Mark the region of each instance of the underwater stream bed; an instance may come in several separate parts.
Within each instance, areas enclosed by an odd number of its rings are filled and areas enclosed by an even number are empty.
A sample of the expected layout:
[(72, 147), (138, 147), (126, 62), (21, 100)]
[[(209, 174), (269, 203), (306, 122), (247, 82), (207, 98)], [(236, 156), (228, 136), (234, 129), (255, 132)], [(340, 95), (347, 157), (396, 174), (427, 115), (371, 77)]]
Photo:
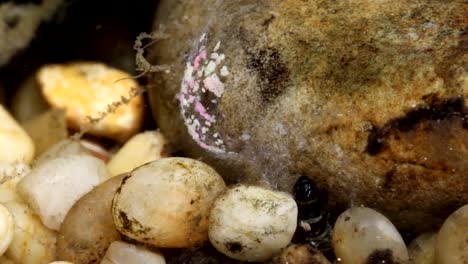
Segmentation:
[(461, 0), (445, 2), (351, 0), (347, 1), (161, 0), (130, 1), (46, 0), (0, 2), (0, 255), (0, 264), (170, 263), (205, 264), (220, 263), (341, 264), (468, 264), (468, 64), (466, 4)]

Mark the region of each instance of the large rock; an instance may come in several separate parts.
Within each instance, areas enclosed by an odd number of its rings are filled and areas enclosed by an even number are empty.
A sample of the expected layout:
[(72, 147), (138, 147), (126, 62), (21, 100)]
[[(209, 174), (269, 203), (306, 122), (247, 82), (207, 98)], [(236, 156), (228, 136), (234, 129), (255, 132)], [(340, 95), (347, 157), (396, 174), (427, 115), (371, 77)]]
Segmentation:
[(465, 1), (382, 0), (316, 1), (278, 0), (273, 1), (235, 0), (225, 1), (205, 0), (161, 1), (156, 17), (156, 24), (165, 24), (169, 37), (159, 42), (150, 53), (149, 59), (154, 64), (169, 64), (171, 70), (152, 75), (151, 104), (161, 130), (190, 156), (203, 159), (215, 167), (230, 181), (264, 181), (280, 189), (289, 190), (299, 174), (307, 175), (330, 192), (330, 205), (339, 208), (363, 204), (381, 211), (401, 229), (417, 231), (438, 225), (452, 211), (468, 201), (468, 67), (467, 11)]

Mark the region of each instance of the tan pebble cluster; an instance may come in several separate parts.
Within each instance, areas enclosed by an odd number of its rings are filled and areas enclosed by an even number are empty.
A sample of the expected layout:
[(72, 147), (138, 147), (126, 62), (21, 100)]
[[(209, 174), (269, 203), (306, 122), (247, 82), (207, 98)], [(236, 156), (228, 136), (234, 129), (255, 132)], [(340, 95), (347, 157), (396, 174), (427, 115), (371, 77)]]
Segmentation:
[[(236, 260), (251, 262), (266, 261), (283, 264), (315, 263), (330, 264), (329, 260), (312, 245), (291, 244), (298, 223), (298, 207), (292, 195), (265, 187), (238, 184), (226, 186), (223, 177), (210, 166), (199, 160), (169, 156), (169, 136), (157, 130), (137, 133), (141, 119), (141, 97), (133, 98), (115, 112), (92, 126), (88, 132), (116, 140), (116, 149), (107, 149), (95, 139), (83, 139), (78, 135), (68, 138), (68, 128), (86, 126), (86, 118), (103, 109), (103, 105), (119, 98), (102, 99), (113, 92), (125, 96), (137, 84), (131, 79), (115, 83), (116, 80), (127, 75), (100, 64), (77, 63), (68, 65), (53, 65), (44, 67), (38, 74), (44, 96), (53, 108), (20, 125), (4, 108), (0, 106), (0, 142), (3, 148), (0, 152), (0, 264), (77, 264), (86, 263), (117, 264), (142, 263), (166, 264), (165, 254), (168, 248), (193, 248), (209, 244), (226, 256)], [(353, 206), (338, 217), (333, 229), (332, 242), (337, 264), (391, 263), (438, 264), (468, 264), (468, 204), (451, 214), (438, 232), (423, 233), (407, 247), (395, 226), (382, 214), (370, 208)], [(78, 86), (84, 90), (69, 93), (68, 88)], [(207, 63), (205, 70), (213, 66)]]

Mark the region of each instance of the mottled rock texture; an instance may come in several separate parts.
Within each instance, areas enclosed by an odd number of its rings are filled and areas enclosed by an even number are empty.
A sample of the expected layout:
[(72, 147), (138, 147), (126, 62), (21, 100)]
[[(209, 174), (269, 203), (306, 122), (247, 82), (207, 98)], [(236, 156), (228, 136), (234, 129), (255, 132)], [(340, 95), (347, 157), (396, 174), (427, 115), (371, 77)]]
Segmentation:
[(37, 29), (42, 21), (49, 19), (53, 13), (64, 0), (8, 0), (0, 2), (0, 66), (8, 63), (12, 56), (14, 56), (17, 52), (26, 47), (34, 36)]
[[(399, 229), (417, 231), (439, 225), (448, 214), (468, 201), (468, 30), (468, 8), (466, 1), (380, 0), (349, 0), (345, 1), (321, 0), (274, 0), (270, 1), (242, 0), (219, 1), (211, 0), (162, 0), (158, 9), (155, 23), (164, 25), (169, 36), (153, 47), (148, 58), (154, 64), (169, 64), (170, 71), (153, 75), (150, 92), (153, 110), (161, 130), (188, 155), (201, 158), (218, 169), (230, 181), (262, 181), (280, 189), (289, 190), (299, 174), (307, 175), (328, 191), (330, 207), (341, 208), (362, 204), (376, 209), (388, 216)], [(225, 55), (224, 63), (230, 74), (221, 78), (224, 90), (220, 97), (198, 91), (193, 102), (200, 102), (206, 110), (194, 107), (181, 114), (180, 92), (192, 84), (182, 85), (189, 67), (196, 68), (198, 62), (203, 62), (203, 49)], [(200, 128), (190, 135), (186, 124), (193, 124), (189, 111), (201, 124), (206, 115), (217, 117), (215, 122), (211, 122), (207, 136), (215, 134), (223, 140), (223, 148), (207, 150), (215, 141), (202, 135)], [(201, 86), (203, 77), (193, 77)], [(197, 144), (193, 134), (201, 136)]]

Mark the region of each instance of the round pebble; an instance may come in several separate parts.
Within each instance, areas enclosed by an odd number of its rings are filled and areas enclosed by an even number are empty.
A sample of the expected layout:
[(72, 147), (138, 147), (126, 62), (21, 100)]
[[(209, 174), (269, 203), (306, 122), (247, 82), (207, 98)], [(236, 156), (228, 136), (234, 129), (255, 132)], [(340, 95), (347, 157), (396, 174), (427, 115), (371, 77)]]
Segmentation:
[(229, 188), (217, 198), (211, 211), (209, 227), (209, 237), (210, 241), (217, 250), (226, 255), (237, 260), (248, 261), (265, 261), (280, 253), (282, 249), (286, 247), (291, 240), (296, 229), (298, 209), (294, 200), (290, 194), (270, 190), (265, 188), (253, 186), (236, 185)]
[(139, 166), (152, 161), (157, 160), (165, 156), (164, 149), (167, 144), (167, 141), (161, 132), (157, 131), (147, 131), (138, 134), (129, 139), (119, 151), (112, 157), (107, 166), (111, 175), (117, 175), (129, 172)]
[(79, 199), (70, 210), (60, 228), (57, 238), (57, 258), (77, 263), (97, 263), (102, 259), (109, 245), (113, 242), (121, 239), (120, 233), (117, 230), (113, 222), (111, 210), (110, 210), (113, 197), (116, 191), (119, 187), (123, 179), (127, 175), (121, 175), (113, 177), (99, 185)]
[(323, 254), (318, 251), (311, 248), (305, 245), (300, 245), (294, 244), (287, 247), (282, 253), (278, 262), (280, 264), (331, 264), (328, 260)]
[(109, 177), (105, 164), (100, 160), (94, 157), (87, 155), (70, 155), (48, 160), (33, 168), (31, 172), (21, 179), (18, 185), (18, 191), (27, 202), (36, 212), (40, 217), (43, 223), (51, 229), (58, 230), (68, 211), (79, 198), (91, 190), (97, 185)]
[(3, 106), (0, 105), (0, 147), (1, 145), (0, 154), (0, 162), (13, 163), (19, 162), (29, 164), (32, 160), (34, 156), (35, 151), (34, 144), (31, 138)]
[(113, 200), (112, 209), (114, 222), (118, 230), (126, 236), (135, 240), (158, 247), (167, 248), (181, 248), (190, 247), (207, 240), (208, 221), (209, 213), (214, 200), (225, 188), (225, 184), (221, 176), (206, 164), (196, 160), (185, 158), (164, 158), (144, 165), (134, 170), (124, 179)]
[(437, 264), (464, 264), (468, 263), (468, 205), (465, 205), (457, 210), (448, 217), (442, 226), (437, 236), (437, 240), (435, 250), (435, 258)]
[(354, 207), (343, 212), (338, 218), (335, 224), (333, 232), (333, 246), (337, 259), (339, 259), (341, 264), (356, 264), (379, 263), (392, 263), (407, 262), (409, 258), (405, 244), (400, 234), (391, 222), (383, 215), (372, 209), (363, 207)]
[(13, 238), (14, 230), (14, 219), (12, 215), (9, 211), (4, 205), (0, 204), (0, 255), (2, 255), (6, 251), (10, 244)]
[(429, 233), (424, 233), (419, 236), (410, 243), (408, 247), (409, 256), (412, 264), (435, 264), (435, 246), (436, 242), (437, 234), (436, 232), (427, 232)]
[(161, 254), (154, 252), (142, 247), (119, 241), (114, 241), (109, 247), (103, 259), (100, 263), (103, 264), (162, 264), (166, 264), (165, 257)]

